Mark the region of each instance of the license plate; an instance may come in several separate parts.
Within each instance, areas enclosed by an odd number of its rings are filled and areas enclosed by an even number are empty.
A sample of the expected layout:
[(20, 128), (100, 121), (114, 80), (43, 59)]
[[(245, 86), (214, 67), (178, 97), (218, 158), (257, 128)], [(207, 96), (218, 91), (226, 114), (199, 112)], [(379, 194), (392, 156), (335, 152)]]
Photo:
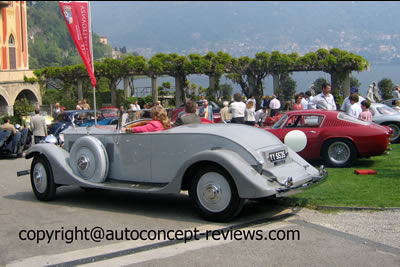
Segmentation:
[(275, 152), (273, 153), (269, 153), (269, 160), (272, 162), (280, 160), (286, 159), (287, 154), (286, 153), (283, 149), (282, 151)]

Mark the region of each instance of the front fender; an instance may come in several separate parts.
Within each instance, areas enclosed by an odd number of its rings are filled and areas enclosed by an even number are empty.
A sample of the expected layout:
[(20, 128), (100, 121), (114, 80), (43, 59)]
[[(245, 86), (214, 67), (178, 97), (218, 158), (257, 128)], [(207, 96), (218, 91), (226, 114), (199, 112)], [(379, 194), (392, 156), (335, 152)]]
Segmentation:
[(45, 156), (48, 160), (51, 166), (53, 173), (54, 182), (57, 184), (72, 185), (78, 185), (82, 186), (87, 185), (93, 185), (93, 183), (88, 182), (74, 174), (70, 166), (69, 161), (69, 152), (58, 146), (54, 144), (48, 143), (41, 143), (33, 146), (27, 150), (25, 158), (27, 159), (41, 155)]
[[(232, 151), (223, 149), (216, 149), (212, 150), (208, 150), (200, 152), (196, 154), (184, 163), (178, 171), (175, 179), (167, 186), (169, 187), (167, 191), (175, 192), (180, 191), (184, 176), (186, 172), (190, 167), (199, 162), (204, 162), (204, 161), (216, 163), (225, 169), (231, 176), (237, 188), (239, 196), (242, 198), (252, 198), (263, 197), (275, 194), (275, 190), (269, 186), (265, 178), (252, 167), (250, 163), (246, 161), (238, 154)], [(253, 164), (256, 164), (255, 159)]]

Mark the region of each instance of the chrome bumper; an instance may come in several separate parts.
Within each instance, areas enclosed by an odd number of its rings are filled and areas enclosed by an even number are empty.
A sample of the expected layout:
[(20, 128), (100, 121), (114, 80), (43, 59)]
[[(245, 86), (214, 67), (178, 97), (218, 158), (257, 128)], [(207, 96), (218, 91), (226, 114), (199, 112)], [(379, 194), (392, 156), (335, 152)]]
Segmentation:
[(328, 173), (324, 166), (322, 165), (319, 170), (319, 175), (317, 176), (312, 177), (312, 179), (303, 184), (302, 184), (295, 186), (290, 186), (291, 182), (292, 181), (289, 181), (285, 182), (285, 188), (280, 188), (276, 190), (277, 192), (276, 197), (282, 197), (296, 193), (299, 191), (303, 191), (303, 189), (309, 189), (317, 185), (322, 183), (327, 180), (328, 174)]

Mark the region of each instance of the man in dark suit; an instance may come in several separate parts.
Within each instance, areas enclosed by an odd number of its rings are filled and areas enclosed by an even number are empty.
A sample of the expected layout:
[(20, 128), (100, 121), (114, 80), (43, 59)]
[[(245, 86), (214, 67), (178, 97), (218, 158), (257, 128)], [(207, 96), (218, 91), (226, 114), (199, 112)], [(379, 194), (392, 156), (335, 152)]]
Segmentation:
[(185, 113), (177, 119), (173, 126), (177, 126), (185, 124), (190, 124), (201, 123), (201, 118), (196, 113), (197, 107), (197, 103), (193, 101), (188, 101), (185, 105)]

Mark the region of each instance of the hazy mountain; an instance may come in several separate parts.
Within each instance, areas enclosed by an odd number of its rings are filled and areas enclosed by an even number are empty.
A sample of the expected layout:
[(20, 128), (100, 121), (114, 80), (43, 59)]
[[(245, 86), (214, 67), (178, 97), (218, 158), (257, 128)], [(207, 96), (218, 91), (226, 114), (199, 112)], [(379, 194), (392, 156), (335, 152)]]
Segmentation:
[(397, 16), (400, 9), (400, 2), (250, 2), (246, 1), (236, 2), (118, 2), (100, 2), (92, 1), (92, 22), (95, 33), (108, 37), (110, 45), (119, 47), (126, 46), (129, 51), (136, 51), (147, 57), (159, 52), (169, 53), (174, 52), (181, 54), (196, 53), (204, 54), (208, 51), (224, 50), (234, 56), (253, 56), (256, 52), (278, 50), (285, 53), (297, 52), (301, 55), (309, 51), (314, 51), (321, 47), (329, 49), (335, 47), (360, 54), (372, 62), (393, 62), (400, 59), (400, 21)]

